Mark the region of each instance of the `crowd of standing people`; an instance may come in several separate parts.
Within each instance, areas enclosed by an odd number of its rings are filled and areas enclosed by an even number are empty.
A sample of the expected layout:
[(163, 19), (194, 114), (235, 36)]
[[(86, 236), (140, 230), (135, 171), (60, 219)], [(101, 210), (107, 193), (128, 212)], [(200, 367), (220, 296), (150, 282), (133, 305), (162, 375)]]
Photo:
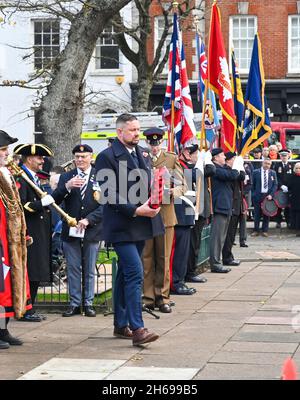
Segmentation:
[[(289, 151), (275, 146), (254, 149), (253, 154), (242, 157), (233, 152), (224, 152), (220, 147), (204, 152), (194, 141), (181, 148), (178, 155), (163, 148), (164, 131), (155, 127), (147, 129), (144, 134), (148, 148), (139, 146), (140, 124), (133, 114), (121, 114), (116, 121), (117, 137), (93, 161), (93, 149), (84, 143), (73, 148), (75, 168), (67, 172), (55, 166), (48, 190), (41, 183), (41, 174), (46, 158), (53, 156), (52, 150), (41, 144), (19, 144), (14, 149), (14, 155), (20, 158), (20, 172), (14, 177), (14, 170), (7, 165), (8, 146), (18, 141), (0, 130), (0, 206), (1, 228), (0, 305), (3, 310), (0, 314), (0, 349), (22, 344), (21, 340), (12, 336), (6, 328), (10, 317), (29, 322), (40, 322), (46, 318), (33, 309), (41, 282), (52, 282), (52, 260), (55, 232), (59, 232), (59, 244), (55, 248), (63, 253), (66, 260), (70, 305), (62, 317), (71, 317), (82, 312), (88, 317), (97, 316), (93, 307), (95, 280), (95, 266), (100, 243), (104, 242), (115, 250), (118, 258), (118, 267), (114, 291), (114, 337), (132, 340), (133, 345), (140, 345), (157, 340), (159, 336), (145, 327), (142, 314), (143, 310), (158, 310), (162, 313), (171, 313), (176, 303), (170, 298), (174, 295), (193, 295), (198, 290), (188, 284), (205, 283), (207, 279), (200, 273), (198, 260), (202, 231), (205, 226), (211, 225), (209, 265), (212, 273), (227, 273), (241, 262), (234, 258), (233, 249), (238, 228), (240, 247), (247, 247), (247, 217), (253, 205), (254, 229), (252, 236), (259, 236), (262, 218), (262, 235), (267, 237), (270, 218), (264, 203), (273, 201), (278, 190), (288, 197), (288, 202), (278, 210), (276, 217), (277, 227), (282, 224), (282, 207), (287, 225), (300, 232), (300, 163), (291, 164)], [(51, 206), (55, 203), (62, 206), (66, 213), (76, 219), (76, 226), (71, 226), (57, 215)], [(82, 270), (85, 285), (82, 291), (81, 278)], [(40, 197), (36, 188), (43, 191)]]

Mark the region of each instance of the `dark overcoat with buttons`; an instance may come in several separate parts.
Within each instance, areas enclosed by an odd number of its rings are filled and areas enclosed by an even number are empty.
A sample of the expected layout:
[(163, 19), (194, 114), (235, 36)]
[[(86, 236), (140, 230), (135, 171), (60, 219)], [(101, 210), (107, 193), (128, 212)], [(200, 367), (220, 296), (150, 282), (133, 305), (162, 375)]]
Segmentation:
[[(97, 171), (97, 179), (101, 187), (106, 187), (101, 194), (104, 205), (103, 212), (103, 236), (106, 241), (110, 243), (125, 242), (135, 242), (149, 239), (164, 233), (164, 227), (161, 216), (159, 214), (152, 218), (138, 216), (134, 217), (135, 210), (148, 199), (151, 179), (151, 173), (150, 164), (147, 160), (147, 154), (140, 146), (136, 146), (136, 152), (139, 162), (139, 170), (137, 170), (132, 157), (123, 144), (116, 138), (111, 146), (100, 153), (97, 157), (95, 166)], [(136, 195), (136, 201), (129, 200), (128, 195), (137, 183), (140, 183), (139, 197)], [(109, 184), (107, 173), (110, 173), (110, 178), (112, 185)]]
[[(73, 188), (70, 192), (67, 190), (65, 185), (69, 180), (78, 175), (77, 168), (61, 175), (59, 180), (57, 189), (52, 194), (52, 195), (58, 205), (63, 201), (64, 201), (63, 209), (70, 215), (78, 221), (82, 219), (88, 219), (89, 223), (86, 229), (84, 239), (85, 241), (96, 242), (102, 240), (102, 221), (103, 207), (100, 203), (100, 188), (96, 180), (96, 170), (92, 167), (88, 180), (87, 188), (86, 189), (84, 199), (81, 198), (80, 188)], [(61, 238), (64, 241), (73, 241), (77, 239), (69, 236), (69, 226), (63, 219)]]
[[(51, 265), (51, 210), (47, 207), (42, 207), (39, 195), (35, 191), (22, 177), (16, 177), (17, 185), (19, 192), (22, 205), (24, 210), (28, 234), (33, 238), (33, 244), (27, 248), (27, 262), (28, 276), (30, 281), (35, 281), (48, 282), (52, 280)], [(28, 177), (34, 182), (32, 176), (25, 171)]]

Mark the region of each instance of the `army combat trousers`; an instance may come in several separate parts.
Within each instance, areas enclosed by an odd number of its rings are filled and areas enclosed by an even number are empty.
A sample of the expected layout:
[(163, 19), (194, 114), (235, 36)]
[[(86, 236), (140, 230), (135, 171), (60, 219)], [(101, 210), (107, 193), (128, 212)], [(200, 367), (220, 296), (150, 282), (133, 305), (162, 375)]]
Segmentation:
[(170, 258), (174, 234), (174, 227), (166, 227), (166, 231), (164, 235), (161, 235), (148, 240), (146, 240), (142, 258), (144, 269), (143, 302), (147, 305), (155, 305), (159, 306), (163, 304), (169, 303), (170, 291)]

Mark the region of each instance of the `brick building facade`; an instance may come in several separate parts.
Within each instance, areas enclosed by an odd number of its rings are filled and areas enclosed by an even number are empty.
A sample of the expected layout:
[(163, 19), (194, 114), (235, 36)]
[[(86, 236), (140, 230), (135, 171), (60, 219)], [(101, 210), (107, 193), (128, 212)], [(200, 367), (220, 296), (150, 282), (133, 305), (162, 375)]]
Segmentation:
[[(300, 121), (300, 1), (294, 0), (251, 0), (247, 1), (231, 0), (223, 0), (218, 2), (221, 13), (222, 30), (226, 49), (229, 56), (229, 50), (233, 45), (241, 72), (243, 87), (245, 91), (251, 56), (254, 35), (257, 30), (261, 38), (266, 84), (266, 93), (273, 120), (282, 121)], [(194, 104), (197, 109), (196, 98), (196, 80), (195, 48), (193, 40), (195, 33), (191, 31), (189, 38), (185, 43), (186, 55), (189, 72), (190, 85)], [(208, 43), (211, 8), (214, 0), (205, 0), (205, 39)], [(163, 84), (155, 86), (152, 93), (155, 99), (155, 103), (159, 104), (164, 88)]]

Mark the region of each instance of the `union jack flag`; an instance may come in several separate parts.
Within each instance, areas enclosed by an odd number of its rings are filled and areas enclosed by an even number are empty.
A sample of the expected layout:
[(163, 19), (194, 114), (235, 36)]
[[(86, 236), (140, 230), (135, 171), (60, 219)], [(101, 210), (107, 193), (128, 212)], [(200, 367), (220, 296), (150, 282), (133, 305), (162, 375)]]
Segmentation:
[(199, 60), (199, 73), (198, 90), (197, 97), (198, 95), (198, 100), (202, 105), (205, 89), (205, 80), (207, 80), (207, 58), (205, 52), (205, 46), (198, 33), (196, 33), (196, 38), (197, 52)]
[[(194, 117), (187, 72), (184, 51), (181, 34), (178, 26), (177, 15), (178, 14), (174, 13), (174, 19), (173, 32), (171, 40), (169, 58), (169, 68), (167, 85), (163, 108), (162, 117), (168, 128), (169, 138), (168, 145), (170, 150), (172, 140), (174, 139), (174, 149), (178, 154), (185, 146), (196, 141), (196, 131), (193, 119)], [(174, 121), (171, 121), (172, 117), (172, 102), (174, 102)], [(171, 138), (172, 126), (172, 122), (174, 125), (174, 138)]]

